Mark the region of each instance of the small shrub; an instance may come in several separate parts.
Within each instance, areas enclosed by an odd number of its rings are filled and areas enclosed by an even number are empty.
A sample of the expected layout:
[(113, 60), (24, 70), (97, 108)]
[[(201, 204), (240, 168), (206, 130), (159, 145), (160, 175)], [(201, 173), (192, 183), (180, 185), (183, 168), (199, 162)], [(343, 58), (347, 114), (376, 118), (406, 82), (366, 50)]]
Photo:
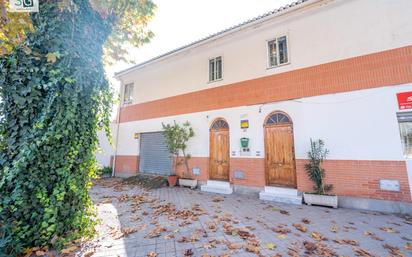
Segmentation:
[(309, 162), (305, 165), (305, 169), (309, 177), (314, 184), (314, 189), (316, 194), (320, 194), (323, 195), (329, 193), (333, 189), (333, 185), (324, 183), (325, 170), (321, 166), (322, 162), (327, 156), (329, 152), (328, 149), (324, 148), (324, 142), (321, 140), (312, 141), (312, 139), (310, 140), (311, 148), (309, 152), (308, 151), (308, 156)]
[(107, 166), (105, 166), (103, 167), (98, 169), (97, 171), (97, 175), (100, 176), (111, 176), (112, 172), (112, 168)]

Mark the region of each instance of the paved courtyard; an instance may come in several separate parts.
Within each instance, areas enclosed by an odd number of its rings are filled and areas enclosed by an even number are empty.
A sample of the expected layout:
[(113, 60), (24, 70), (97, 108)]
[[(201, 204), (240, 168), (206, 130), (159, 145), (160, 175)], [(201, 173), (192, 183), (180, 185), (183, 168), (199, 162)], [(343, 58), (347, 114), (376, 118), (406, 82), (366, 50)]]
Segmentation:
[(333, 209), (321, 207), (288, 205), (260, 201), (256, 195), (234, 195), (224, 196), (183, 188), (161, 188), (148, 191), (136, 185), (124, 185), (120, 179), (105, 179), (97, 182), (91, 191), (101, 221), (98, 227), (99, 236), (86, 247), (80, 255), (87, 256), (121, 256), (133, 257), (152, 256), (284, 256), (412, 256), (412, 221), (409, 217), (347, 209)]

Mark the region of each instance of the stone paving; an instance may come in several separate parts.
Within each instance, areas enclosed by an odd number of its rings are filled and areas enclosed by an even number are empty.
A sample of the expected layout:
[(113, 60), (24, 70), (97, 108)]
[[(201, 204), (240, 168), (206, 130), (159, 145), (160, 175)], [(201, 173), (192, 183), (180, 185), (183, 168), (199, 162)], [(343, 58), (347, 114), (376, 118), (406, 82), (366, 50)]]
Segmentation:
[(412, 256), (412, 218), (405, 216), (346, 209), (334, 209), (322, 207), (290, 205), (260, 201), (257, 195), (240, 195), (236, 194), (224, 196), (183, 188), (163, 188), (147, 191), (136, 185), (123, 185), (119, 179), (106, 179), (97, 183), (91, 190), (92, 198), (96, 205), (101, 222), (98, 227), (99, 236), (88, 245), (80, 255), (100, 257), (107, 256), (131, 257), (156, 256), (276, 256)]

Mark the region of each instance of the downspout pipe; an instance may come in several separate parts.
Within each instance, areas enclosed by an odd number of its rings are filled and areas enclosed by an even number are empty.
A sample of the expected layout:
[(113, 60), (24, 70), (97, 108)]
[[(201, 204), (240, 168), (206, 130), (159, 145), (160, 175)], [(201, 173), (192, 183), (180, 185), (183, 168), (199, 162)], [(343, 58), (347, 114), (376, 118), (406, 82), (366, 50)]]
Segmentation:
[[(120, 119), (121, 101), (121, 97), (120, 97), (118, 106), (117, 110), (116, 125), (115, 143), (114, 146), (114, 153), (112, 165), (112, 177), (115, 177), (115, 171), (117, 155), (118, 143), (119, 131)], [(120, 82), (121, 82), (119, 95), (121, 96), (122, 86), (123, 86), (123, 82), (121, 79)]]

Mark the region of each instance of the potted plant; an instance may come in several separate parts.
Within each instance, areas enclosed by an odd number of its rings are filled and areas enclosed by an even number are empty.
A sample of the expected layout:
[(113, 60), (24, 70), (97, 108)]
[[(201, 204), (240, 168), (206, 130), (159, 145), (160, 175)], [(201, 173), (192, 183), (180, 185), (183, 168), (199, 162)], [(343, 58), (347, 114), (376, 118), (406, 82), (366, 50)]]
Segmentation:
[(337, 195), (327, 194), (333, 189), (333, 185), (329, 184), (325, 184), (324, 178), (325, 176), (325, 170), (321, 166), (324, 159), (325, 159), (329, 152), (328, 150), (324, 148), (324, 142), (321, 140), (314, 141), (310, 140), (311, 148), (308, 154), (309, 163), (305, 164), (305, 169), (310, 179), (314, 184), (314, 193), (304, 193), (304, 200), (306, 204), (310, 205), (314, 204), (316, 205), (329, 206), (337, 209), (338, 203), (338, 199)]
[(192, 157), (187, 152), (187, 143), (190, 138), (194, 137), (194, 132), (188, 121), (180, 125), (174, 121), (174, 123), (166, 125), (162, 123), (163, 131), (165, 137), (165, 141), (168, 148), (173, 157), (173, 174), (168, 177), (169, 185), (172, 186), (176, 185), (177, 178), (176, 174), (180, 165), (184, 165), (183, 173), (181, 178), (179, 178), (179, 186), (188, 186), (194, 189), (197, 185), (197, 180), (191, 178), (190, 174), (188, 161)]

